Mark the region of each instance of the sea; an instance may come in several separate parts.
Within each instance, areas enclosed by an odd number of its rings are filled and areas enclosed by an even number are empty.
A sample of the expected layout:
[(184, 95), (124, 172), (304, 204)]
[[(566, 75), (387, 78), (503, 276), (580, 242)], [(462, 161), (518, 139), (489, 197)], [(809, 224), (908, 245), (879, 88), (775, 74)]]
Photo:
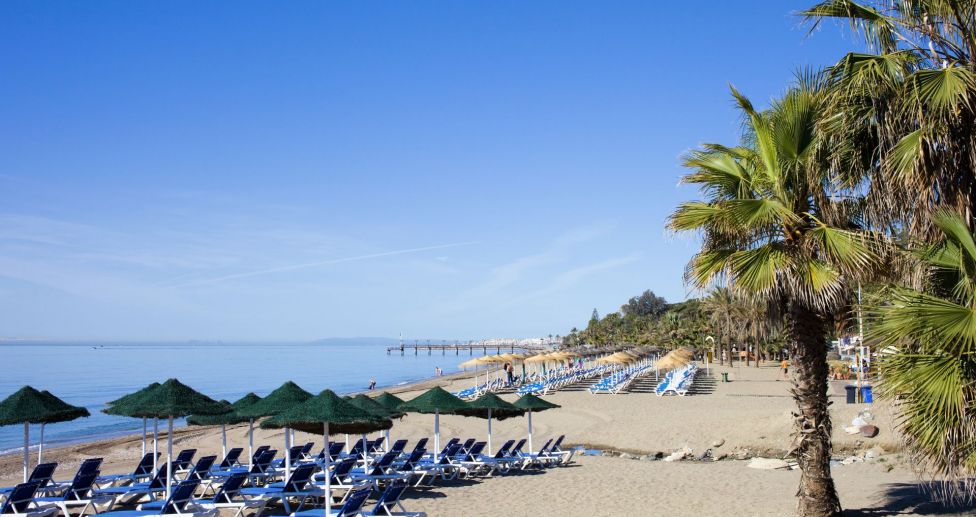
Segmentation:
[[(0, 342), (0, 361), (4, 367), (0, 379), (0, 400), (27, 384), (51, 392), (71, 404), (88, 408), (92, 416), (69, 422), (50, 424), (45, 427), (45, 447), (102, 439), (142, 432), (142, 420), (108, 415), (101, 412), (108, 402), (153, 383), (175, 378), (214, 399), (233, 401), (252, 391), (263, 397), (289, 379), (315, 395), (327, 387), (341, 394), (366, 390), (371, 379), (377, 380), (377, 391), (433, 377), (438, 366), (446, 374), (457, 372), (459, 363), (482, 354), (480, 349), (470, 355), (468, 351), (425, 351), (387, 354), (386, 347), (398, 345), (396, 340), (380, 338), (351, 339), (331, 339), (307, 343), (276, 343), (184, 342), (180, 343), (40, 342)], [(0, 454), (21, 451), (23, 444), (23, 425), (0, 426)], [(37, 446), (40, 426), (31, 425), (30, 445)], [(175, 425), (184, 426), (181, 419)]]

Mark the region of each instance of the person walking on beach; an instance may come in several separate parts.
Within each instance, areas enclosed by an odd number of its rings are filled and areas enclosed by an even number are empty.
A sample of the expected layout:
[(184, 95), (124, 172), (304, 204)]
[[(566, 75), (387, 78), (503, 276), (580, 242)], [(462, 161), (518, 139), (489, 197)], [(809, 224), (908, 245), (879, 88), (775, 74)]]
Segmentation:
[(510, 386), (514, 384), (514, 369), (512, 364), (507, 362), (505, 366), (506, 370), (509, 387)]
[(442, 376), (442, 371), (439, 366), (436, 366), (435, 369), (435, 376), (438, 377)]
[(376, 382), (375, 378), (371, 378), (369, 382), (369, 386), (368, 389), (370, 390), (374, 390), (376, 386)]

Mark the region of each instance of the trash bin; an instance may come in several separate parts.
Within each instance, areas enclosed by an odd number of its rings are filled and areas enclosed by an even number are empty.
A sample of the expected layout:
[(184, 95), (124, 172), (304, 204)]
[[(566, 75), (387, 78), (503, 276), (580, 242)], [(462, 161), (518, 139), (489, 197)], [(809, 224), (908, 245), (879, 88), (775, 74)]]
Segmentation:
[(873, 403), (873, 399), (872, 386), (868, 385), (861, 387), (861, 398), (863, 403)]
[(853, 385), (845, 385), (846, 395), (846, 404), (856, 404), (856, 393), (857, 387)]
[(728, 376), (728, 372), (722, 372), (722, 382), (729, 382)]

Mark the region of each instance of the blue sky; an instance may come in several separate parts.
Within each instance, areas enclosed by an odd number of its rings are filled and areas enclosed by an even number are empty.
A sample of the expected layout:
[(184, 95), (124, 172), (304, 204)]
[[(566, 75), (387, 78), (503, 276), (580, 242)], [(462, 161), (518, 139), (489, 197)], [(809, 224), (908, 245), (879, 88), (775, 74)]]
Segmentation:
[(808, 2), (562, 2), (463, 2), (3, 2), (0, 13), (0, 336), (61, 339), (310, 339), (328, 336), (482, 337), (557, 334), (585, 324), (593, 307), (605, 314), (648, 287), (675, 302), (688, 296), (681, 274), (696, 242), (670, 236), (662, 229), (666, 215), (693, 190), (677, 187), (680, 155), (703, 141), (734, 142), (739, 121), (728, 98), (729, 82), (760, 103), (782, 90), (798, 67), (829, 65), (853, 45), (850, 37), (832, 26), (808, 36), (795, 12)]

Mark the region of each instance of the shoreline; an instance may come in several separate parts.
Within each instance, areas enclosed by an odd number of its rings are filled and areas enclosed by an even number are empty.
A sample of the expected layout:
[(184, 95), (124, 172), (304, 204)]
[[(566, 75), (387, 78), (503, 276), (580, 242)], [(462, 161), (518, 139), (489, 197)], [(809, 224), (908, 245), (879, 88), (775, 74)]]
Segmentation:
[[(55, 454), (64, 449), (82, 450), (93, 447), (107, 447), (127, 444), (131, 442), (139, 443), (141, 448), (142, 432), (132, 433), (122, 431), (117, 434), (109, 432), (107, 436), (95, 438), (85, 438), (52, 442), (45, 441), (44, 455)], [(378, 393), (386, 391), (393, 394), (429, 389), (435, 386), (448, 386), (454, 382), (469, 379), (478, 375), (484, 375), (484, 370), (457, 372), (440, 376), (432, 376), (391, 386), (379, 386), (371, 392)], [(185, 422), (178, 425), (174, 424), (174, 443), (181, 435), (206, 429), (213, 426), (187, 426)], [(11, 457), (16, 457), (19, 462), (22, 457), (23, 447), (19, 446), (0, 452), (0, 464), (4, 463)], [(28, 449), (32, 462), (36, 461), (36, 455), (40, 444), (33, 440)], [(360, 394), (369, 394), (371, 390), (360, 390), (338, 394), (342, 396), (354, 396)], [(152, 424), (147, 427), (147, 435), (151, 444)], [(160, 425), (159, 436), (165, 436), (165, 426)], [(161, 424), (166, 421), (160, 420)]]

